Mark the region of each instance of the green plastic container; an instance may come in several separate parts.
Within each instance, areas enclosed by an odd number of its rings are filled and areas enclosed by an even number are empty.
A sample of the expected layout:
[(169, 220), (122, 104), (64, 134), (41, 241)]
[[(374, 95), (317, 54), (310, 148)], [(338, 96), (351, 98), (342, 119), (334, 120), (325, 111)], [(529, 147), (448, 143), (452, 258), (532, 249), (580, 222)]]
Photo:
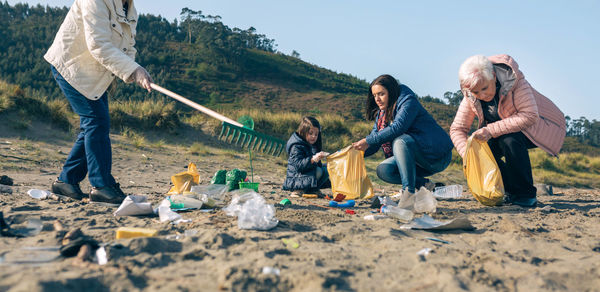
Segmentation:
[(242, 188), (251, 189), (255, 191), (256, 192), (258, 192), (259, 183), (253, 182), (239, 182), (239, 188), (242, 189)]

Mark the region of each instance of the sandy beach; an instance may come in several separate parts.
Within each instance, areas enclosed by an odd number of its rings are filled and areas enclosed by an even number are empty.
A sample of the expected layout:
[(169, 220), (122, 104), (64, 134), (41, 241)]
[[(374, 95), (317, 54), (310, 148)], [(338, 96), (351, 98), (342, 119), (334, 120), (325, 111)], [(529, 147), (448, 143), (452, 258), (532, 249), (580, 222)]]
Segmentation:
[[(326, 208), (328, 201), (324, 199), (290, 198), (292, 205), (283, 206), (278, 203), (289, 195), (280, 189), (285, 173), (285, 160), (258, 154), (254, 161), (254, 180), (260, 182), (259, 194), (275, 206), (278, 225), (269, 231), (239, 230), (236, 218), (228, 216), (219, 207), (210, 212), (190, 211), (179, 213), (191, 222), (174, 225), (151, 216), (113, 217), (115, 207), (71, 201), (35, 200), (26, 193), (31, 189), (48, 189), (59, 173), (72, 141), (69, 135), (44, 134), (43, 127), (32, 138), (17, 135), (0, 137), (0, 150), (4, 160), (0, 174), (13, 178), (12, 194), (0, 193), (0, 209), (6, 218), (15, 222), (35, 218), (41, 220), (43, 228), (38, 235), (22, 238), (0, 237), (0, 291), (7, 291), (258, 291), (556, 291), (600, 291), (600, 190), (554, 188), (553, 195), (541, 195), (537, 208), (527, 209), (516, 206), (485, 207), (467, 193), (460, 199), (438, 201), (437, 211), (429, 215), (441, 221), (466, 216), (476, 229), (471, 231), (458, 230), (433, 232), (402, 229), (403, 223), (390, 218), (367, 222), (363, 216), (373, 214), (369, 201), (359, 201), (352, 216), (341, 209)], [(113, 173), (126, 193), (144, 195), (156, 206), (170, 189), (170, 176), (184, 170), (190, 161), (198, 166), (201, 185), (209, 184), (214, 172), (220, 169), (247, 168), (247, 153), (220, 150), (218, 143), (207, 147), (202, 155), (189, 153), (184, 142), (179, 146), (168, 145), (136, 148), (122, 136), (113, 136)], [(14, 263), (34, 257), (38, 261), (56, 256), (62, 234), (54, 229), (53, 223), (58, 220), (68, 229), (78, 228), (105, 246), (108, 262), (104, 265), (76, 262), (74, 258), (60, 258), (40, 263)], [(126, 226), (156, 229), (159, 235), (149, 238), (115, 239), (115, 229)], [(398, 191), (394, 186), (374, 184), (378, 194), (390, 194)], [(424, 257), (416, 254), (426, 247), (432, 251)], [(90, 189), (86, 179), (81, 186), (85, 193)]]

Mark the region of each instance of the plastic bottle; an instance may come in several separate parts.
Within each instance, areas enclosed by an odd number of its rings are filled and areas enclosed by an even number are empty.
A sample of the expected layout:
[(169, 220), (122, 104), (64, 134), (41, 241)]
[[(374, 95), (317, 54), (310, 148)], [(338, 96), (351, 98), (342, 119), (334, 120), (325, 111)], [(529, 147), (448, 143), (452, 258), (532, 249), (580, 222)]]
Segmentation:
[(203, 203), (202, 201), (188, 196), (180, 195), (172, 195), (169, 199), (171, 203), (171, 208), (177, 209), (190, 208), (196, 208), (200, 209), (202, 207)]
[(451, 185), (449, 186), (436, 187), (433, 194), (435, 196), (433, 197), (445, 199), (460, 198), (462, 197), (463, 187), (462, 185)]
[(392, 217), (404, 222), (408, 222), (411, 221), (414, 215), (412, 211), (393, 206), (387, 206), (387, 205), (381, 207), (381, 212), (385, 214), (390, 217)]

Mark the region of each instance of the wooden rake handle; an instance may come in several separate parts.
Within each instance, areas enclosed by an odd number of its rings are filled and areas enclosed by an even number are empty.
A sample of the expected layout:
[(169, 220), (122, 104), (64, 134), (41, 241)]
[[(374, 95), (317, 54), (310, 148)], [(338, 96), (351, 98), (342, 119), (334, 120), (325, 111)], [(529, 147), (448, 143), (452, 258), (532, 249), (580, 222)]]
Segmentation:
[(200, 105), (184, 97), (151, 82), (151, 87), (155, 90), (160, 92), (189, 106), (210, 116), (223, 122), (229, 123), (239, 127), (243, 127), (244, 126), (240, 123), (222, 115), (210, 109)]

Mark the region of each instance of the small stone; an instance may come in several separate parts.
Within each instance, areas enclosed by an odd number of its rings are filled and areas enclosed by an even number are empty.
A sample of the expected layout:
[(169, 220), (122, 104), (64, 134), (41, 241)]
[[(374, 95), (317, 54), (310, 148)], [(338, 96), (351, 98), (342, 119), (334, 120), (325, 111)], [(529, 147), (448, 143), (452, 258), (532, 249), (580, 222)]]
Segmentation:
[(14, 182), (13, 179), (5, 175), (1, 175), (3, 176), (0, 176), (0, 184), (10, 186), (12, 186)]

